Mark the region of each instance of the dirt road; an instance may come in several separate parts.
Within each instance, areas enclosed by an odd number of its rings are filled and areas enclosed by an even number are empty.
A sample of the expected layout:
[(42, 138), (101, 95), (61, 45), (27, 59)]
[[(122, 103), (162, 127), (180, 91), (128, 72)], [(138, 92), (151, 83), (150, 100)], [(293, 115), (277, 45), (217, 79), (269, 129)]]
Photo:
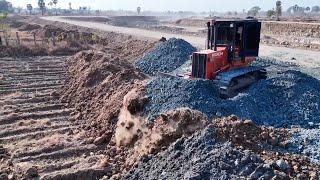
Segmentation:
[[(79, 123), (74, 123), (69, 120), (69, 115), (73, 109), (67, 108), (65, 104), (60, 103), (58, 90), (63, 86), (66, 72), (65, 66), (65, 61), (66, 57), (38, 57), (34, 58), (0, 58), (0, 144), (12, 159), (8, 160), (8, 165), (0, 164), (1, 171), (7, 168), (8, 174), (12, 171), (21, 171), (21, 175), (30, 174), (30, 168), (35, 167), (37, 169), (31, 176), (38, 174), (43, 178), (59, 178), (63, 177), (68, 178), (81, 179), (81, 172), (90, 172), (93, 178), (99, 177), (106, 172), (102, 169), (92, 168), (93, 164), (86, 163), (86, 157), (95, 158), (100, 158), (96, 153), (100, 148), (92, 144), (88, 144), (84, 145), (80, 136), (74, 134), (81, 132)], [(80, 163), (82, 167), (73, 167)]]
[[(66, 19), (63, 17), (43, 17), (44, 20), (63, 22), (79, 26), (91, 28), (100, 30), (105, 31), (112, 31), (125, 34), (129, 34), (135, 36), (139, 38), (144, 38), (159, 39), (162, 37), (170, 38), (175, 37), (184, 39), (202, 50), (205, 46), (205, 37), (200, 37), (184, 35), (180, 35), (161, 32), (147, 30), (135, 28), (122, 27), (105, 24), (94, 22), (89, 22), (70, 20)], [(260, 56), (265, 56), (279, 60), (288, 62), (292, 62), (297, 63), (304, 66), (313, 67), (320, 67), (320, 52), (311, 51), (307, 50), (293, 49), (282, 47), (278, 47), (262, 45), (260, 47)]]

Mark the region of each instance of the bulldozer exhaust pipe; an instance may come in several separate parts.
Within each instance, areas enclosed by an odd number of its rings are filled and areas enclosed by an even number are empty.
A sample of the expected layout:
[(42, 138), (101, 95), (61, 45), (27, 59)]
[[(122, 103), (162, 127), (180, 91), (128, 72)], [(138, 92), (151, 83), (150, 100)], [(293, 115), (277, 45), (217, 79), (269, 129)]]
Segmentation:
[(211, 33), (212, 35), (211, 28), (211, 23), (209, 22), (207, 22), (208, 33), (207, 36), (207, 49), (211, 49), (211, 45), (210, 47), (211, 43)]

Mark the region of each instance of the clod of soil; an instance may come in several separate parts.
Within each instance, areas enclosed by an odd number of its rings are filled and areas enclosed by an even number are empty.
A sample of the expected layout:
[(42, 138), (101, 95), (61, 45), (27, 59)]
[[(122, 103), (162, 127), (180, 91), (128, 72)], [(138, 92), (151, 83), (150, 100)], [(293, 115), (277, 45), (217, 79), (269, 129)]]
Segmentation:
[(284, 147), (288, 144), (286, 142), (289, 137), (289, 133), (285, 130), (263, 127), (256, 125), (253, 121), (249, 120), (244, 121), (235, 116), (228, 117), (222, 118), (212, 120), (213, 125), (216, 129), (217, 138), (226, 141), (231, 141), (234, 145), (243, 147), (247, 149), (253, 150), (256, 152), (261, 152), (266, 149), (271, 149), (274, 147)]
[(160, 72), (166, 73), (171, 72), (182, 65), (188, 60), (190, 55), (197, 50), (197, 49), (187, 42), (181, 39), (172, 38), (167, 41), (160, 43), (154, 50), (147, 54), (136, 62), (136, 66), (142, 71), (147, 74), (152, 75), (154, 75)]

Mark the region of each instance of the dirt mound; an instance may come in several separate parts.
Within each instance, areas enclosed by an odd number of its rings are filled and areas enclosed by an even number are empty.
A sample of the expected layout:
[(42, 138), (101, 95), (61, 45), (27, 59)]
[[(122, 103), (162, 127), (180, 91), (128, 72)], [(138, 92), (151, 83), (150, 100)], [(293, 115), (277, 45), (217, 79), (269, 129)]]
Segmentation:
[(45, 25), (41, 31), (42, 31), (45, 37), (50, 38), (52, 35), (52, 33), (56, 35), (57, 36), (65, 32), (65, 30), (56, 26), (52, 25)]
[(124, 57), (125, 53), (119, 54), (116, 52), (105, 53), (92, 51), (87, 51), (85, 52), (80, 52), (68, 60), (69, 73), (68, 86), (64, 91), (63, 100), (68, 102), (71, 105), (75, 105), (76, 109), (75, 118), (86, 120), (84, 127), (91, 137), (99, 137), (105, 135), (111, 138), (113, 128), (117, 122), (118, 117), (122, 103), (123, 97), (132, 89), (137, 86), (137, 83), (145, 79), (145, 75), (136, 70), (126, 59), (131, 57)]
[[(140, 159), (145, 157), (149, 154), (155, 154), (165, 149), (173, 142), (177, 139), (183, 136), (189, 136), (197, 130), (204, 128), (208, 122), (206, 118), (202, 113), (185, 108), (177, 109), (163, 114), (153, 123), (149, 123), (143, 115), (143, 107), (145, 104), (147, 99), (144, 95), (144, 87), (142, 86), (132, 90), (124, 97), (123, 106), (120, 113), (115, 133), (107, 148), (105, 161), (114, 164), (115, 167), (113, 173), (107, 175), (106, 179), (110, 178), (111, 176), (116, 177), (120, 176), (139, 162)], [(117, 149), (115, 146), (116, 143)]]
[(53, 25), (46, 25), (42, 28), (40, 28), (32, 31), (32, 33), (34, 33), (38, 36), (47, 39), (51, 39), (53, 34), (53, 36), (57, 39), (55, 40), (59, 42), (63, 41), (67, 41), (69, 44), (74, 45), (79, 44), (79, 43), (83, 45), (92, 44), (90, 45), (101, 43), (103, 38), (102, 38), (96, 34), (90, 32), (80, 31), (77, 28), (73, 27), (64, 28)]
[(98, 17), (64, 17), (67, 19), (80, 21), (84, 21), (89, 22), (87, 21), (91, 22), (95, 22), (106, 23), (110, 21), (110, 18), (106, 17), (100, 17), (96, 16)]
[(31, 31), (43, 28), (39, 25), (37, 24), (25, 24), (18, 28), (19, 31)]
[(176, 25), (187, 26), (205, 27), (206, 27), (207, 22), (211, 20), (208, 19), (180, 19), (174, 22)]
[(152, 51), (136, 62), (136, 66), (145, 73), (152, 75), (154, 75), (158, 73), (158, 72), (162, 72), (166, 73), (171, 72), (182, 65), (188, 60), (190, 55), (197, 50), (197, 49), (187, 42), (181, 39), (178, 39), (172, 38), (160, 44)]
[(31, 47), (22, 45), (20, 46), (0, 46), (0, 57), (21, 57), (40, 56), (45, 56), (49, 55), (52, 56), (56, 56), (73, 55), (78, 52), (87, 48), (83, 46), (73, 47), (69, 45), (60, 45), (53, 47), (47, 47), (39, 46)]
[(148, 99), (145, 95), (145, 88), (144, 85), (133, 89), (125, 96), (124, 95), (123, 105), (119, 115), (119, 119), (116, 127), (115, 136), (116, 143), (118, 147), (125, 146), (133, 147), (134, 151), (134, 157), (138, 156), (139, 157), (151, 153), (155, 153), (167, 146), (176, 139), (181, 137), (184, 135), (190, 135), (197, 130), (203, 128), (208, 122), (207, 118), (200, 112), (185, 108), (176, 109), (162, 114), (152, 123), (149, 122), (144, 115), (143, 110), (145, 105), (148, 101)]
[(216, 128), (216, 135), (218, 139), (225, 141), (231, 141), (234, 145), (239, 146), (256, 151), (261, 151), (275, 147), (275, 146), (284, 147), (288, 144), (287, 140), (289, 137), (289, 133), (285, 130), (262, 127), (255, 124), (252, 120), (247, 120), (243, 121), (235, 116), (230, 116), (230, 117), (215, 119), (212, 126)]
[(132, 147), (131, 152), (130, 158), (127, 158), (126, 164), (133, 165), (142, 157), (149, 154), (155, 154), (163, 149), (165, 149), (173, 142), (177, 139), (183, 136), (189, 136), (197, 130), (204, 128), (208, 122), (207, 118), (200, 112), (196, 111), (186, 108), (180, 108), (163, 114), (156, 119), (154, 123), (149, 123), (144, 116), (135, 116), (135, 118), (132, 118), (134, 115), (127, 113), (125, 117), (123, 117), (124, 111), (121, 112), (116, 131), (116, 135), (115, 135), (118, 146), (122, 146), (123, 145), (127, 146)]
[(47, 49), (43, 48), (45, 47), (38, 47), (32, 48), (25, 46), (0, 46), (0, 57), (16, 57), (33, 56), (43, 56), (48, 55)]
[(159, 23), (156, 17), (152, 16), (113, 16), (115, 17), (110, 17), (110, 20), (107, 22), (110, 24), (116, 26), (135, 27), (150, 25), (155, 25)]

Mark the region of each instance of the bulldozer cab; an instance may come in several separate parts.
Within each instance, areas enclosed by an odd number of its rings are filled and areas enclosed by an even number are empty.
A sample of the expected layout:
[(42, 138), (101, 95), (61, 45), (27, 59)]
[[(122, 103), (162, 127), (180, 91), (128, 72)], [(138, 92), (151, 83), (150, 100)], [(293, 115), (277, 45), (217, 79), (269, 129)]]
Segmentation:
[(217, 47), (227, 47), (228, 51), (228, 61), (239, 60), (243, 60), (247, 57), (254, 57), (258, 56), (259, 50), (260, 37), (261, 27), (261, 22), (259, 22), (255, 19), (246, 19), (244, 20), (213, 20), (212, 22), (208, 22), (207, 27), (208, 25), (208, 36), (207, 47), (208, 49), (217, 50)]

